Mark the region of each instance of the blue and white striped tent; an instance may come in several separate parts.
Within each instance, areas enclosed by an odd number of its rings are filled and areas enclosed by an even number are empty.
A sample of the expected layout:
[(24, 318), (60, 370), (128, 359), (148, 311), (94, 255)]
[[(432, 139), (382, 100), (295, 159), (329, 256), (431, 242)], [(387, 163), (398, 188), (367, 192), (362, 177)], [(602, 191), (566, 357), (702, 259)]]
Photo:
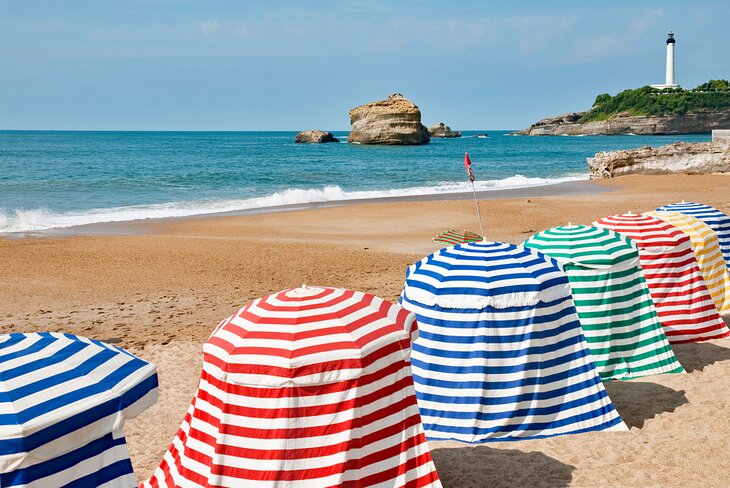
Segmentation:
[(157, 401), (157, 380), (156, 367), (119, 348), (97, 341), (68, 334), (52, 333), (14, 333), (0, 336), (0, 487), (124, 487), (137, 486), (122, 429), (125, 419), (133, 417)]
[(627, 430), (608, 397), (594, 365), (575, 310), (567, 277), (556, 261), (534, 250), (510, 244), (483, 241), (446, 248), (430, 255), (408, 268), (400, 303), (417, 316), (419, 335), (413, 345), (411, 361), (418, 402), (427, 437), (432, 440), (452, 439), (471, 443), (532, 438), (601, 430)]
[(665, 205), (657, 208), (656, 211), (674, 211), (693, 216), (708, 225), (717, 234), (721, 251), (727, 266), (730, 270), (730, 216), (715, 208), (709, 205), (699, 203), (683, 202)]

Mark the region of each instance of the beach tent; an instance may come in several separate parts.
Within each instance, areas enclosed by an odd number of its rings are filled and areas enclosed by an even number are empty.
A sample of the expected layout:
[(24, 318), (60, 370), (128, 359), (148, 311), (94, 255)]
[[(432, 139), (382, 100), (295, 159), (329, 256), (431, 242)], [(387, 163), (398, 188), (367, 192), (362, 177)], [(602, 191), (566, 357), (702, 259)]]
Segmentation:
[(673, 211), (678, 212), (695, 217), (711, 227), (718, 237), (718, 241), (727, 266), (730, 268), (730, 216), (715, 208), (709, 205), (699, 203), (683, 202), (665, 205), (656, 209), (658, 211)]
[(594, 226), (605, 227), (628, 236), (635, 242), (639, 250), (640, 262), (660, 320), (671, 343), (676, 343), (707, 340), (729, 336), (730, 332), (719, 315), (705, 282), (691, 248), (689, 237), (676, 227), (653, 216), (628, 213), (603, 218), (593, 223)]
[(561, 263), (568, 277), (576, 309), (597, 370), (603, 380), (634, 378), (663, 373), (679, 373), (684, 371), (674, 355), (661, 325), (640, 267), (638, 250), (629, 238), (608, 229), (579, 225), (570, 225), (553, 228), (533, 235), (523, 244), (552, 257)]
[(600, 430), (627, 430), (607, 395), (593, 362), (576, 314), (567, 278), (556, 261), (536, 251), (511, 244), (483, 241), (441, 249), (409, 267), (401, 299), (403, 307), (415, 313), (420, 334), (413, 344), (412, 367), (418, 402), (427, 436), (431, 440), (450, 439), (472, 443), (533, 438)]
[(657, 211), (646, 213), (673, 225), (689, 236), (692, 249), (709, 292), (717, 309), (722, 314), (730, 313), (730, 274), (720, 249), (717, 234), (705, 223), (693, 216), (672, 211)]
[(0, 336), (0, 486), (45, 488), (62, 486), (126, 488), (137, 485), (122, 430), (125, 420), (135, 416), (155, 402), (158, 396), (156, 367), (121, 349), (93, 340), (68, 334), (52, 333), (13, 333)]
[(475, 242), (481, 241), (483, 238), (479, 234), (464, 229), (464, 230), (451, 229), (441, 233), (433, 237), (433, 241), (449, 245), (453, 245), (462, 243)]
[(350, 290), (301, 286), (255, 300), (219, 325), (203, 347), (204, 363), (198, 390), (178, 433), (152, 477), (142, 486), (227, 487), (301, 487), (356, 486), (441, 487), (418, 414), (409, 361), (411, 334), (417, 333), (413, 314), (374, 296)]

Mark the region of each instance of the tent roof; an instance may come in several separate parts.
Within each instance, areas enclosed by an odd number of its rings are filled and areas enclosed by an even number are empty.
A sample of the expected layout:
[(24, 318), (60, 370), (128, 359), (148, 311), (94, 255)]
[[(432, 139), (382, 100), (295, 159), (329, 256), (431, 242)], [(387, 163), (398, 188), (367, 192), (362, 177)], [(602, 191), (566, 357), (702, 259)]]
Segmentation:
[(60, 455), (82, 446), (121, 427), (125, 418), (131, 418), (155, 402), (157, 397), (157, 376), (155, 366), (142, 360), (122, 349), (97, 341), (69, 334), (53, 333), (14, 333), (0, 336), (0, 473), (13, 471)]
[(344, 289), (312, 287), (303, 287), (286, 290), (252, 301), (219, 325), (204, 346), (204, 369), (220, 379), (237, 384), (273, 387), (327, 384), (356, 378), (362, 375), (377, 358), (379, 351), (394, 347), (401, 350), (406, 358), (410, 352), (410, 334), (416, 333), (414, 316), (398, 306), (368, 294)]
[(674, 211), (693, 216), (698, 218), (712, 227), (719, 225), (725, 226), (730, 225), (730, 216), (716, 208), (706, 204), (691, 202), (682, 202), (665, 205), (657, 208), (656, 211)]
[(557, 262), (541, 253), (524, 247), (506, 243), (481, 241), (477, 243), (468, 243), (442, 249), (431, 254), (408, 268), (403, 294), (410, 300), (429, 306), (437, 306), (445, 308), (480, 309), (487, 307), (503, 308), (534, 305), (541, 301), (546, 302), (570, 295), (567, 277)]
[(717, 236), (713, 230), (706, 224), (699, 219), (691, 215), (673, 211), (652, 211), (644, 214), (658, 218), (676, 227), (683, 232), (688, 235), (693, 243), (709, 245), (714, 242), (717, 246)]
[(464, 229), (460, 230), (456, 229), (450, 229), (440, 233), (433, 237), (432, 241), (443, 243), (449, 245), (453, 245), (470, 242), (475, 242), (482, 241), (483, 237), (477, 233)]
[(638, 248), (673, 248), (684, 245), (689, 246), (689, 237), (676, 227), (662, 220), (650, 215), (628, 213), (605, 217), (596, 221), (591, 224), (597, 227), (604, 227), (626, 235), (633, 240)]
[(638, 261), (638, 252), (636, 246), (630, 238), (606, 228), (600, 228), (582, 225), (570, 225), (556, 227), (537, 233), (526, 240), (524, 245), (549, 255), (563, 264), (570, 264), (593, 269), (605, 269), (620, 265), (635, 265)]

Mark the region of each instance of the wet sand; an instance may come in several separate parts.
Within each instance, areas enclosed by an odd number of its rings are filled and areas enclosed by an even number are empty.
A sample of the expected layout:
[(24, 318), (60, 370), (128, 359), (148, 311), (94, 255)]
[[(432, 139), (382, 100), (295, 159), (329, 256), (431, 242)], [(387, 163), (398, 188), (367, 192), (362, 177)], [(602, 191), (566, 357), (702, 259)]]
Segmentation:
[[(202, 344), (217, 323), (251, 299), (304, 283), (352, 288), (395, 300), (400, 292), (406, 266), (437, 248), (430, 237), (450, 227), (479, 230), (468, 193), (463, 199), (373, 202), (249, 215), (223, 215), (108, 225), (36, 238), (0, 238), (0, 332), (48, 330), (70, 332), (116, 343), (159, 365), (161, 388), (160, 402), (125, 427), (138, 478), (143, 479), (153, 470), (175, 433), (194, 392), (200, 368)], [(432, 443), (434, 457), (445, 486), (730, 486), (730, 420), (730, 339), (674, 347), (678, 358), (691, 373), (608, 384), (609, 395), (631, 429), (630, 433), (592, 434), (471, 447), (455, 443)], [(604, 182), (583, 183), (589, 190), (561, 190), (556, 194), (536, 189), (507, 193), (480, 200), (488, 239), (520, 243), (533, 233), (566, 222), (588, 223), (601, 216), (630, 210), (640, 212), (683, 199), (708, 203), (730, 214), (730, 176), (676, 176), (626, 177)]]

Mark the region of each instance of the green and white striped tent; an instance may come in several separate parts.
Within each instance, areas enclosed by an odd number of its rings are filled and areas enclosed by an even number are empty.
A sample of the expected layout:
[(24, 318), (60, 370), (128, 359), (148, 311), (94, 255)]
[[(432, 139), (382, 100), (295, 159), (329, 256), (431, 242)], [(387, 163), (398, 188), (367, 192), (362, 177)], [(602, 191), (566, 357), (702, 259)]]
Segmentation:
[(628, 379), (663, 373), (679, 373), (685, 371), (674, 355), (660, 322), (639, 263), (638, 249), (630, 238), (608, 229), (579, 225), (569, 225), (554, 228), (538, 233), (528, 239), (524, 245), (540, 251), (554, 258), (562, 264), (568, 276), (579, 318), (595, 364), (600, 376), (604, 381), (612, 379)]

